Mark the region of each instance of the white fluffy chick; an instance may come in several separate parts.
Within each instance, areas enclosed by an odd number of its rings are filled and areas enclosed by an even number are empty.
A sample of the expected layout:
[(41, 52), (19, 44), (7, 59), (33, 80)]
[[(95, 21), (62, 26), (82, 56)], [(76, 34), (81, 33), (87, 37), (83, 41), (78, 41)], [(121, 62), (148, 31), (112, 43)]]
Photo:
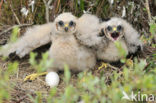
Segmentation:
[(114, 17), (109, 20), (109, 21), (101, 23), (101, 30), (104, 35), (103, 40), (104, 41), (106, 41), (103, 44), (103, 48), (100, 47), (97, 51), (97, 55), (98, 59), (110, 62), (114, 62), (120, 60), (122, 57), (122, 55), (120, 55), (120, 51), (118, 49), (115, 44), (116, 41), (118, 41), (120, 42), (123, 49), (125, 50), (126, 54), (130, 53), (134, 53), (139, 49), (137, 48), (142, 48), (142, 44), (140, 40), (139, 41), (139, 36), (140, 36), (138, 32), (126, 21), (120, 18)]
[(50, 58), (54, 60), (52, 67), (50, 70), (62, 70), (64, 69), (64, 65), (67, 64), (69, 67), (69, 69), (75, 72), (83, 71), (86, 70), (94, 68), (94, 67), (96, 63), (96, 59), (95, 55), (91, 49), (86, 47), (85, 46), (80, 44), (76, 39), (74, 35), (78, 32), (79, 32), (77, 29), (77, 18), (70, 13), (63, 13), (56, 17), (56, 18), (54, 22), (55, 27), (54, 32), (51, 37), (52, 37), (53, 44), (51, 45), (49, 53), (50, 57)]

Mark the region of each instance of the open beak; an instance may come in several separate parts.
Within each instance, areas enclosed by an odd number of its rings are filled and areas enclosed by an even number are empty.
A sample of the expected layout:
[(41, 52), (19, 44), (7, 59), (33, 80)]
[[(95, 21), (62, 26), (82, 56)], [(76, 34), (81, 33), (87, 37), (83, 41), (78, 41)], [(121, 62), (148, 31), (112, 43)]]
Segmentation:
[(65, 32), (68, 32), (69, 26), (68, 24), (65, 24), (64, 28)]
[(112, 39), (113, 37), (113, 40), (117, 40), (120, 35), (120, 33), (118, 32), (116, 27), (113, 27), (113, 31), (110, 35)]

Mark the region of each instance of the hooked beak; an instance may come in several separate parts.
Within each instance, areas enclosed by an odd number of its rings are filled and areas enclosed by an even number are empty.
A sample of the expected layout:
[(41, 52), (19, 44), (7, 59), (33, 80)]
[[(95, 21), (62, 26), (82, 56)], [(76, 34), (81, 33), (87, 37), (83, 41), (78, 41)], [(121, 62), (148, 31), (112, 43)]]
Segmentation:
[(113, 32), (117, 32), (117, 28), (115, 27), (113, 27)]
[(68, 31), (69, 27), (69, 25), (67, 24), (65, 24), (64, 29), (66, 32)]

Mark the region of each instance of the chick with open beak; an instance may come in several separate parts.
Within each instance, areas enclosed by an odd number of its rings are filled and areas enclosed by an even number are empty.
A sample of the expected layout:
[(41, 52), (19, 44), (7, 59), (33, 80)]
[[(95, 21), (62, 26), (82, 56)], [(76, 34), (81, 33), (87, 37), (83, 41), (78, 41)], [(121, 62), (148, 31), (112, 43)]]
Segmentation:
[(108, 38), (113, 41), (114, 41), (118, 40), (122, 38), (124, 34), (123, 31), (123, 27), (121, 25), (113, 26), (108, 25), (106, 28), (103, 28), (105, 35), (106, 33), (107, 38)]
[[(97, 51), (97, 58), (100, 60), (102, 60), (106, 62), (115, 62), (125, 57), (128, 53), (128, 49), (127, 44), (124, 38), (123, 38), (125, 34), (124, 29), (125, 31), (125, 28), (122, 23), (123, 22), (115, 21), (117, 20), (113, 21), (115, 19), (110, 19), (110, 20), (106, 22), (102, 22), (101, 25), (101, 31), (103, 35), (103, 42), (102, 40), (103, 46), (98, 48)], [(121, 55), (121, 53), (119, 49), (116, 45), (117, 43), (121, 44), (120, 46), (124, 51), (125, 54), (123, 55)]]
[[(142, 48), (142, 43), (139, 38), (140, 38), (140, 36), (138, 32), (132, 27), (132, 25), (125, 20), (121, 18), (115, 17), (113, 17), (109, 20), (101, 23), (101, 31), (100, 35), (103, 39), (102, 43), (101, 44), (103, 45), (99, 45), (98, 49), (97, 50), (97, 57), (100, 61), (101, 60), (108, 62), (114, 62), (118, 61), (123, 58), (129, 54), (132, 54), (137, 52), (139, 48)], [(121, 53), (124, 52), (123, 54)]]

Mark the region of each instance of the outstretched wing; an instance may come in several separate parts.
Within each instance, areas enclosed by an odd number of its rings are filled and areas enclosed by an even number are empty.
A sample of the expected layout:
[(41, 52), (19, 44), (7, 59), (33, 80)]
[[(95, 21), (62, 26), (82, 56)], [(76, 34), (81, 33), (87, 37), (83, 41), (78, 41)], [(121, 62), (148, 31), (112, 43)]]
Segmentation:
[(51, 40), (51, 32), (52, 34), (54, 29), (54, 25), (53, 23), (49, 23), (47, 24), (41, 25), (37, 25), (27, 29), (24, 35), (18, 39), (15, 43), (8, 43), (7, 45), (3, 46), (1, 52), (0, 50), (0, 55), (6, 56), (6, 57), (10, 55), (12, 53), (14, 53), (21, 58), (23, 57), (30, 52), (35, 49), (50, 42)]

